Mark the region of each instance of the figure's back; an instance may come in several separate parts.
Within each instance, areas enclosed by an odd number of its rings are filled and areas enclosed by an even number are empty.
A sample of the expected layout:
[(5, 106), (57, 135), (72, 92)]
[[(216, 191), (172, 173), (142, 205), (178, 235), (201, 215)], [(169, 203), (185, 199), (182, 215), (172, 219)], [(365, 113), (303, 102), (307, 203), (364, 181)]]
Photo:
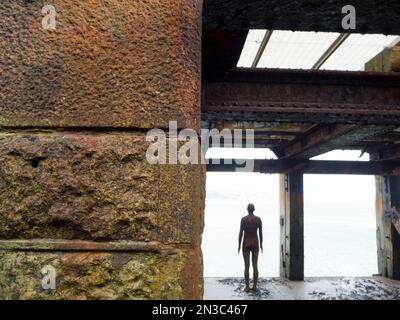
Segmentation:
[(248, 215), (242, 218), (242, 222), (244, 233), (244, 242), (248, 239), (253, 239), (251, 240), (257, 239), (258, 241), (257, 231), (260, 226), (260, 218), (254, 215)]

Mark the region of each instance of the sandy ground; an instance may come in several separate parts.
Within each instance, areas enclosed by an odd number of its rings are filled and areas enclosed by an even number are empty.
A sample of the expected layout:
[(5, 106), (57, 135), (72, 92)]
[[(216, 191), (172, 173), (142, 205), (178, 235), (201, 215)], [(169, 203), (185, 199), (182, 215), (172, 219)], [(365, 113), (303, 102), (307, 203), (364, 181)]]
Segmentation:
[(230, 299), (228, 300), (400, 300), (400, 281), (396, 281), (380, 277), (368, 277), (356, 278), (352, 277), (340, 278), (331, 278), (306, 278), (304, 282), (290, 281), (277, 278), (263, 278), (259, 280), (259, 288), (257, 292), (244, 293), (244, 284), (242, 278), (205, 278), (204, 289), (204, 299), (207, 300), (213, 299), (218, 300)]

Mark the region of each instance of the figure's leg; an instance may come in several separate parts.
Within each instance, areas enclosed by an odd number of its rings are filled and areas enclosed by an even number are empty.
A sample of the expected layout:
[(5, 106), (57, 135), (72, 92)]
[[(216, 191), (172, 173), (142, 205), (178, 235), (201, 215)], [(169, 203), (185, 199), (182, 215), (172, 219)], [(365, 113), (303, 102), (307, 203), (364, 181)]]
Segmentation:
[(257, 289), (258, 275), (259, 277), (258, 266), (258, 256), (259, 252), (257, 251), (252, 251), (252, 258), (253, 276), (253, 290), (255, 290)]
[(245, 290), (246, 292), (249, 291), (249, 277), (250, 259), (250, 251), (244, 250), (243, 251), (243, 255), (245, 267), (244, 275), (245, 279)]

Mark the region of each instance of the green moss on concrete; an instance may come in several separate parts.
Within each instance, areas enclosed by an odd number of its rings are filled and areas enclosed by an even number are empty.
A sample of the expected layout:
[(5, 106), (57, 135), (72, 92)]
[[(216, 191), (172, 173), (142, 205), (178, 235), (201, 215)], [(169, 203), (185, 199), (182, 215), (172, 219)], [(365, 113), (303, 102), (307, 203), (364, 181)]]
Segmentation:
[[(0, 299), (182, 299), (184, 295), (184, 290), (181, 279), (183, 270), (187, 257), (183, 251), (177, 250), (173, 253), (165, 252), (161, 254), (147, 253), (126, 253), (114, 252), (110, 253), (76, 252), (24, 252), (0, 251)], [(57, 273), (56, 290), (44, 290), (41, 285), (43, 276), (40, 271), (46, 264), (54, 267)]]

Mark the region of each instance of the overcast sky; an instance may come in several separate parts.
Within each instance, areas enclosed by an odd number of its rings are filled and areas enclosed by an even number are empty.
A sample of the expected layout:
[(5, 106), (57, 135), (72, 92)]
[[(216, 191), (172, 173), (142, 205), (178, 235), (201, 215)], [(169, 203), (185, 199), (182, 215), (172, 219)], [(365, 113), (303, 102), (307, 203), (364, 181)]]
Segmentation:
[[(374, 176), (346, 175), (323, 175), (307, 174), (304, 179), (305, 196), (307, 197), (307, 201), (314, 203), (322, 203), (339, 201), (342, 203), (364, 203), (375, 197)], [(271, 199), (279, 199), (279, 175), (270, 175), (270, 179), (262, 178), (267, 174), (261, 174), (239, 173), (207, 173), (207, 188), (210, 196), (225, 198), (236, 198), (240, 195), (245, 198), (247, 197), (252, 198), (255, 203), (258, 197), (271, 197)], [(268, 149), (237, 149), (229, 148), (221, 149), (214, 148), (207, 152), (206, 157), (235, 157), (239, 158), (244, 157), (261, 159), (265, 158), (267, 159), (276, 158), (274, 154)], [(364, 154), (360, 159), (361, 151), (348, 151), (336, 150), (314, 158), (320, 160), (342, 160), (365, 161), (369, 161), (369, 154)], [(250, 177), (252, 185), (251, 189), (245, 186), (249, 181)], [(224, 190), (224, 194), (221, 194), (221, 190)], [(261, 193), (254, 191), (259, 189)]]

